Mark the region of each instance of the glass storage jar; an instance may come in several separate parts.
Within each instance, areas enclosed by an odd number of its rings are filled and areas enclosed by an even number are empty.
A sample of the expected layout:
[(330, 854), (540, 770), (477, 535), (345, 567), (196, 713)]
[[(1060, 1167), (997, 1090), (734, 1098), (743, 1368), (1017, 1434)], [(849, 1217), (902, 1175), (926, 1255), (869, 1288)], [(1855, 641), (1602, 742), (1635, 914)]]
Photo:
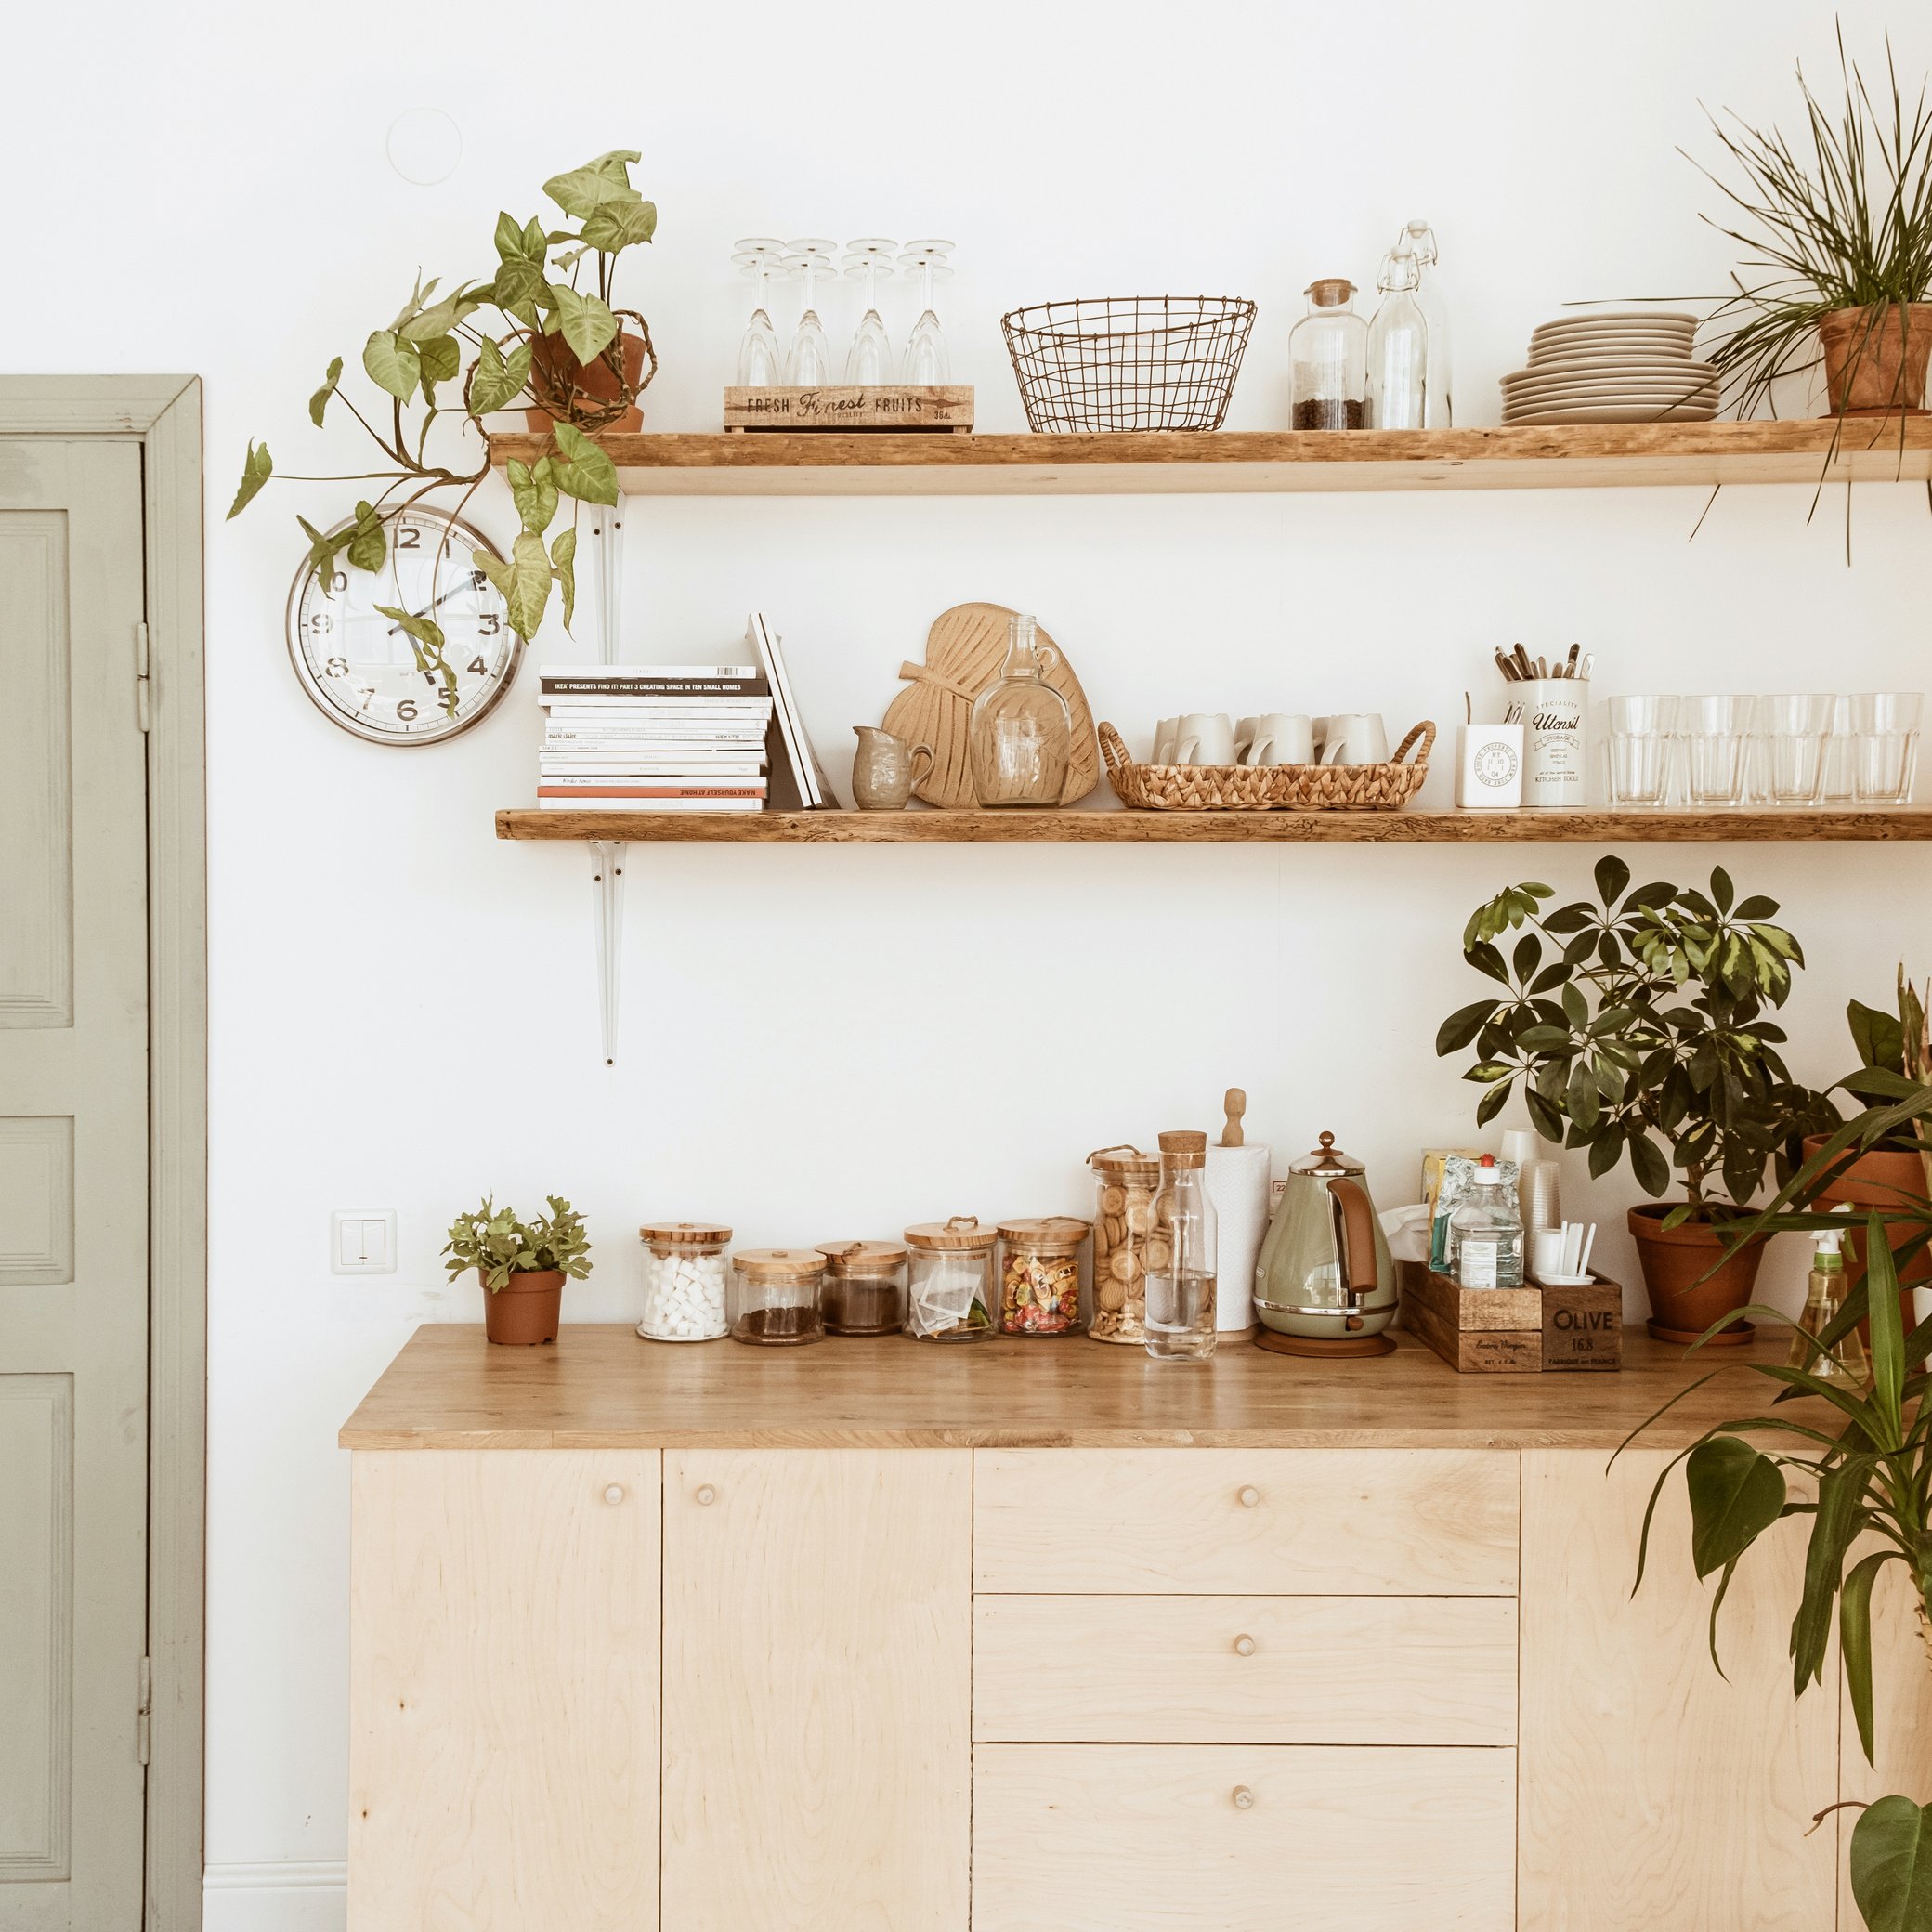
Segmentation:
[(1167, 1235), (1155, 1229), (1155, 1201), (1159, 1186), (1159, 1159), (1134, 1147), (1124, 1145), (1096, 1151), (1088, 1158), (1097, 1176), (1096, 1217), (1093, 1223), (1092, 1312), (1088, 1331), (1091, 1339), (1139, 1346), (1145, 1338), (1145, 1277), (1150, 1262), (1166, 1266), (1169, 1252)]
[(1353, 285), (1343, 277), (1314, 281), (1306, 292), (1311, 308), (1290, 333), (1292, 422), (1295, 430), (1358, 430), (1366, 424), (1367, 323), (1352, 310)]
[(726, 1303), (730, 1334), (734, 1340), (760, 1345), (795, 1345), (818, 1341), (824, 1338), (818, 1299), (824, 1259), (816, 1248), (746, 1250), (734, 1254)]
[(1060, 1216), (1009, 1221), (999, 1224), (999, 1293), (997, 1324), (999, 1334), (1021, 1337), (1064, 1336), (1080, 1332), (1080, 1250), (1089, 1239), (1090, 1224), (1077, 1218)]
[(882, 1242), (847, 1241), (817, 1245), (825, 1262), (821, 1289), (821, 1309), (826, 1331), (838, 1336), (897, 1335), (906, 1325), (907, 1248), (901, 1245)]
[(909, 1273), (906, 1332), (916, 1338), (941, 1341), (972, 1341), (992, 1335), (990, 1310), (996, 1228), (980, 1224), (974, 1216), (957, 1216), (945, 1222), (918, 1224), (905, 1230)]
[(645, 1246), (643, 1313), (636, 1332), (646, 1338), (667, 1341), (695, 1341), (720, 1338), (728, 1333), (725, 1312), (725, 1254), (733, 1230), (719, 1224), (666, 1221), (641, 1225), (639, 1233)]
[(1044, 673), (1061, 661), (1054, 646), (1038, 642), (1036, 619), (1017, 614), (1010, 620), (1008, 654), (999, 678), (975, 699), (969, 722), (969, 762), (977, 803), (983, 807), (1059, 805), (1064, 791), (1072, 747), (1071, 713), (1066, 699), (1044, 680)]

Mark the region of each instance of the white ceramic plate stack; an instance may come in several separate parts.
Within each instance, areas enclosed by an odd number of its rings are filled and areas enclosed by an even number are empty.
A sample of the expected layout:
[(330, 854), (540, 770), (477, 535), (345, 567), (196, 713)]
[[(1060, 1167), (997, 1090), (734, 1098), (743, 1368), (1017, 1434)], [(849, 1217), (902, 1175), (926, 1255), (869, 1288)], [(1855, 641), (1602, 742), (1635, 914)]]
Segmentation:
[(1502, 379), (1505, 424), (1573, 424), (1709, 421), (1717, 415), (1720, 380), (1715, 367), (1693, 360), (1692, 343), (1698, 319), (1691, 314), (1643, 311), (1604, 311), (1547, 322), (1534, 332), (1526, 368)]

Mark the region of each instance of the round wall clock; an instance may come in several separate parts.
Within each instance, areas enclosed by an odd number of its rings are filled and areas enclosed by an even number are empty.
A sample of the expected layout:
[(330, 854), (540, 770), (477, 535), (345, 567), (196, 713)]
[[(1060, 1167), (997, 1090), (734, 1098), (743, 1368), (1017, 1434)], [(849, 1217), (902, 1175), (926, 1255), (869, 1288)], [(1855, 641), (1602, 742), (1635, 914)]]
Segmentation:
[[(441, 513), (416, 506), (386, 524), (388, 555), (376, 572), (354, 568), (340, 557), (325, 581), (306, 557), (291, 591), (287, 619), (289, 648), (296, 674), (312, 699), (331, 720), (359, 738), (382, 744), (418, 745), (448, 740), (477, 723), (494, 708), (514, 681), (523, 655), (523, 643), (509, 627), (505, 600), (472, 561), (473, 549), (500, 554), (473, 526)], [(442, 677), (418, 668), (414, 648), (402, 627), (377, 608), (381, 604), (434, 619), (444, 633), (446, 660), (457, 677), (453, 709)]]

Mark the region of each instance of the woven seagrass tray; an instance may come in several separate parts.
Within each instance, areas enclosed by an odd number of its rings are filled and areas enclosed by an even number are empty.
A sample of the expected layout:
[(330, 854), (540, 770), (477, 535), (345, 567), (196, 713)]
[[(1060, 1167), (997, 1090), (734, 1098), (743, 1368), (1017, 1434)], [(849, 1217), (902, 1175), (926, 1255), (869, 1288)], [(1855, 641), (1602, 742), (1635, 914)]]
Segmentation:
[(1409, 730), (1389, 763), (1353, 765), (1221, 766), (1157, 765), (1134, 763), (1116, 728), (1103, 721), (1097, 729), (1111, 785), (1124, 804), (1135, 809), (1255, 811), (1269, 810), (1399, 810), (1405, 806), (1424, 783), (1437, 727), (1427, 720)]

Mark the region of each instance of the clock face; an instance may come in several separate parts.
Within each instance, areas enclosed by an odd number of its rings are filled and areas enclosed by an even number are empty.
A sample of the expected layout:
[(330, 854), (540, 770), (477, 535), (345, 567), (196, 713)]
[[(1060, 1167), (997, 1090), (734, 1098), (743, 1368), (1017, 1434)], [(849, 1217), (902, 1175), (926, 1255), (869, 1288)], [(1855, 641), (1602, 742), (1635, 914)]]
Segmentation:
[[(292, 590), (287, 620), (292, 660), (304, 687), (328, 717), (359, 738), (385, 744), (417, 745), (447, 740), (487, 716), (515, 679), (524, 646), (509, 627), (504, 599), (473, 562), (473, 550), (497, 555), (494, 546), (466, 523), (433, 511), (415, 507), (385, 525), (388, 555), (376, 572), (354, 568), (339, 555), (326, 581), (305, 561)], [(443, 628), (446, 661), (457, 678), (453, 711), (443, 677), (418, 666), (414, 646), (400, 625), (376, 608), (380, 604), (431, 618)]]

